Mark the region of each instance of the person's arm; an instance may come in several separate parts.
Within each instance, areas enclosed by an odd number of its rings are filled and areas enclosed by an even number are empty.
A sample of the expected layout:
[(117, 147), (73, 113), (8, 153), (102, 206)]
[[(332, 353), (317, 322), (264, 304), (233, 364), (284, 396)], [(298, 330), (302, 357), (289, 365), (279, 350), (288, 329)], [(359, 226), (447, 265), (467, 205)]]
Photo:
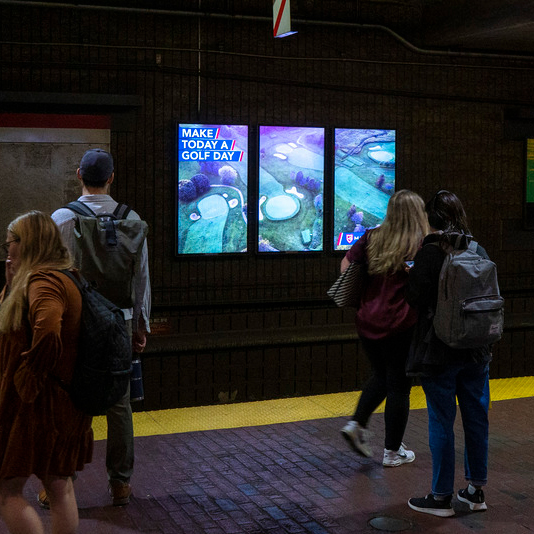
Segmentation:
[(340, 272), (343, 273), (347, 269), (350, 264), (354, 262), (359, 263), (366, 263), (366, 249), (368, 241), (368, 236), (369, 232), (366, 232), (360, 239), (356, 241), (348, 251), (342, 260), (340, 267)]
[(64, 243), (74, 259), (76, 245), (74, 231), (76, 219), (76, 215), (70, 209), (64, 208), (60, 208), (54, 212), (51, 216), (59, 229)]
[(488, 259), (490, 259), (489, 255), (488, 255), (486, 250), (481, 245), (477, 243), (477, 246), (476, 253), (483, 258)]
[(61, 334), (62, 316), (67, 305), (65, 292), (60, 283), (38, 274), (30, 280), (28, 291), (28, 298), (29, 306), (28, 317), (31, 340), (30, 348), (26, 351), (21, 353), (21, 364), (15, 374), (15, 387), (23, 402), (29, 403), (33, 402), (40, 392), (48, 374), (53, 372), (59, 362), (62, 352)]
[(151, 288), (149, 275), (148, 254), (148, 250), (147, 241), (145, 240), (141, 253), (140, 268), (135, 278), (135, 302), (133, 310), (132, 327), (132, 347), (134, 352), (138, 353), (143, 352), (146, 345), (146, 334), (150, 332), (150, 328), (149, 321), (151, 309)]
[(342, 260), (340, 268), (340, 272), (343, 273), (349, 266), (351, 262), (347, 259), (347, 256), (345, 256)]
[(406, 298), (409, 304), (422, 310), (435, 307), (437, 299), (437, 295), (439, 276), (444, 257), (443, 250), (438, 246), (429, 244), (424, 246), (419, 250), (414, 259), (414, 264), (409, 271), (409, 279), (407, 289)]

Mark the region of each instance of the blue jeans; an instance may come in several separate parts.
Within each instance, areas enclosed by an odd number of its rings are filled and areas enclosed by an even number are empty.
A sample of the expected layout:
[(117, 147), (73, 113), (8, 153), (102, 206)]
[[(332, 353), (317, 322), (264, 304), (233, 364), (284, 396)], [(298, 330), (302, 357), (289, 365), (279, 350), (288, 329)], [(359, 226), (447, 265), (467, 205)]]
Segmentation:
[(488, 440), (489, 376), (489, 364), (466, 363), (448, 366), (442, 373), (431, 377), (422, 377), (421, 381), (427, 400), (429, 424), (429, 443), (432, 455), (432, 493), (437, 496), (445, 496), (452, 495), (454, 491), (455, 459), (455, 447), (454, 424), (456, 413), (456, 397), (461, 412), (465, 438), (464, 453), (464, 462), (465, 478), (473, 484), (482, 486), (487, 483)]

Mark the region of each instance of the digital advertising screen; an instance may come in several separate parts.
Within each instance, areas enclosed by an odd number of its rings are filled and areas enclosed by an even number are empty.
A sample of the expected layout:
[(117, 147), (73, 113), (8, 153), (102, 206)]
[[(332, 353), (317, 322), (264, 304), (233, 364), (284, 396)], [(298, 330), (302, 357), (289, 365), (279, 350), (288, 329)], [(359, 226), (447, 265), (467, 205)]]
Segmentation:
[(239, 125), (219, 125), (177, 124), (177, 180), (177, 254), (200, 254), (241, 253), (247, 251), (247, 213), (248, 127)]
[(395, 130), (355, 129), (335, 129), (334, 144), (334, 250), (346, 250), (370, 228), (380, 225), (385, 217), (388, 203), (395, 190), (395, 145), (396, 141)]
[(324, 128), (280, 126), (259, 126), (259, 176), (258, 241), (258, 252), (286, 252), (319, 251), (323, 250), (323, 201), (324, 179)]

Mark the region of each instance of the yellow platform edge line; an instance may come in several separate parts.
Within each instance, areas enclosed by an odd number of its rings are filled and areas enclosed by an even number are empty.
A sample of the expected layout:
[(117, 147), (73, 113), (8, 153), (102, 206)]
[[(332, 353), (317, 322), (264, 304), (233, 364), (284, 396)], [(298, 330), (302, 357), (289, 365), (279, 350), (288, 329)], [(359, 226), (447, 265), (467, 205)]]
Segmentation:
[[(133, 413), (135, 437), (139, 437), (252, 426), (258, 426), (326, 418), (350, 416), (354, 413), (361, 391), (249, 402), (141, 412)], [(534, 397), (534, 377), (520, 377), (490, 380), (491, 402), (530, 397)], [(414, 386), (411, 391), (410, 410), (426, 409), (426, 399), (421, 386)], [(93, 417), (93, 429), (96, 440), (106, 439), (107, 425), (105, 416)], [(383, 412), (383, 403), (376, 412)]]

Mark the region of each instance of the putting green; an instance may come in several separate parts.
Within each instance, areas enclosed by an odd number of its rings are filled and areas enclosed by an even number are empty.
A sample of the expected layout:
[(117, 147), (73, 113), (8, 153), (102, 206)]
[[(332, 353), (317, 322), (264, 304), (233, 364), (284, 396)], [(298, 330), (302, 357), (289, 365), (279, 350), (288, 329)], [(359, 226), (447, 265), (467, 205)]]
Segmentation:
[(222, 216), (226, 216), (229, 210), (227, 202), (223, 196), (219, 195), (211, 195), (206, 197), (199, 201), (197, 206), (203, 219), (210, 219)]
[(263, 209), (267, 218), (271, 220), (285, 220), (291, 218), (299, 212), (300, 208), (300, 202), (294, 196), (286, 194), (282, 185), (268, 172), (260, 168), (260, 195), (269, 198), (260, 209)]
[(300, 208), (300, 204), (296, 198), (288, 195), (280, 195), (269, 199), (265, 204), (264, 208), (266, 216), (271, 220), (285, 220), (290, 218), (297, 214)]

